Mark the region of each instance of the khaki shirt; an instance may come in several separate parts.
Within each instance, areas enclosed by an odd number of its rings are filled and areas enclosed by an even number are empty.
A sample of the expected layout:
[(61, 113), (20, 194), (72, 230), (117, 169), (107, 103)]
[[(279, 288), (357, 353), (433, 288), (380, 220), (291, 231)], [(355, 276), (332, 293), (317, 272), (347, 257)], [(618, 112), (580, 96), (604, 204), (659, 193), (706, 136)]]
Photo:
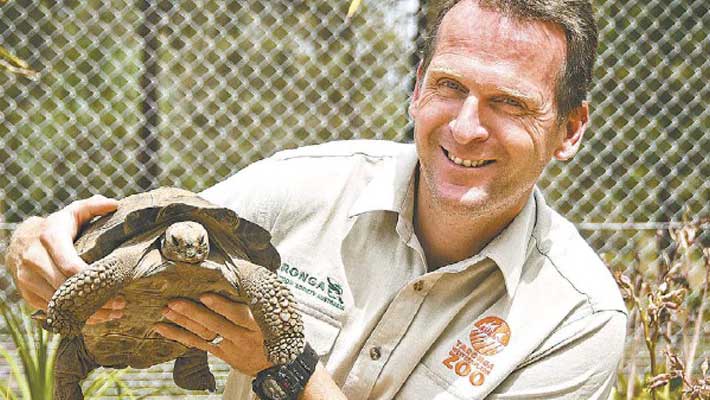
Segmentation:
[[(414, 145), (365, 140), (337, 142), (285, 151), (254, 164), (202, 193), (209, 200), (231, 208), (270, 231), (283, 260), (278, 274), (294, 293), (304, 318), (307, 339), (321, 357), (322, 362), (349, 399), (607, 399), (616, 375), (616, 368), (622, 354), (626, 325), (626, 311), (618, 290), (607, 268), (569, 222), (549, 208), (537, 189), (516, 219), (477, 255), (428, 273), (424, 252), (412, 227), (416, 151)], [(232, 370), (225, 387), (225, 400), (250, 399), (250, 378)]]

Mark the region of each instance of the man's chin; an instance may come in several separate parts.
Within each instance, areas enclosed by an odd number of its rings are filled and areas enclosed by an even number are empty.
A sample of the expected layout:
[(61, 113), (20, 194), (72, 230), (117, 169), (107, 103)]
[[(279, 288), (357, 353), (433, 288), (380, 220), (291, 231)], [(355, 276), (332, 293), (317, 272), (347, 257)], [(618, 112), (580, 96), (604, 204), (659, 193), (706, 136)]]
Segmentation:
[(438, 193), (434, 200), (437, 205), (443, 210), (450, 214), (459, 215), (469, 217), (473, 217), (484, 214), (492, 210), (489, 194), (484, 190), (480, 188), (470, 188), (467, 190), (455, 191), (447, 193)]

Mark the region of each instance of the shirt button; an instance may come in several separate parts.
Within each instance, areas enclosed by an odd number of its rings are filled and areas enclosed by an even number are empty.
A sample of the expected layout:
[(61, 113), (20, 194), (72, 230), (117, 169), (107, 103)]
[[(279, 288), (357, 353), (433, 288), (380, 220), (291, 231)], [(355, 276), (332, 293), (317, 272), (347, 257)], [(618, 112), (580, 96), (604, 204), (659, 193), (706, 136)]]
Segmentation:
[(414, 283), (413, 288), (416, 292), (418, 292), (422, 290), (424, 286), (423, 282), (422, 281), (418, 281)]
[(381, 355), (381, 351), (379, 346), (374, 346), (370, 348), (369, 353), (371, 359), (376, 361), (376, 360), (380, 359)]

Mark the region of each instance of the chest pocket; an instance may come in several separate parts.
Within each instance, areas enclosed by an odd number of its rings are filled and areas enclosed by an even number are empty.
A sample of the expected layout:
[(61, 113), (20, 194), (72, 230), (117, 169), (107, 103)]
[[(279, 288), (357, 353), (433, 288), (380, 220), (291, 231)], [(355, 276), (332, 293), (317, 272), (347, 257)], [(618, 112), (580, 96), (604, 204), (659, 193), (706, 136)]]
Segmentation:
[(304, 325), (304, 333), (307, 341), (318, 355), (323, 363), (325, 363), (333, 347), (335, 341), (338, 336), (341, 329), (341, 324), (340, 322), (309, 306), (302, 304), (298, 304), (297, 307), (302, 317)]
[(454, 400), (474, 399), (476, 397), (462, 397), (453, 393), (452, 392), (457, 383), (451, 383), (436, 374), (423, 363), (419, 363), (400, 390), (394, 398), (395, 400), (417, 399)]

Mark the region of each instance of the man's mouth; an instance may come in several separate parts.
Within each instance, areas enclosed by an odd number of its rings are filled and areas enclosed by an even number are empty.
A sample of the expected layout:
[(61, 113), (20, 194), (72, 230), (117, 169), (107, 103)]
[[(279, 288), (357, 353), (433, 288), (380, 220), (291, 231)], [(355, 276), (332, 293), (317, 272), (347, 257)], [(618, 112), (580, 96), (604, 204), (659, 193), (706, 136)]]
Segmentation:
[(494, 160), (474, 160), (462, 159), (455, 156), (446, 150), (442, 148), (447, 158), (457, 165), (468, 168), (477, 168), (488, 165), (494, 162)]

